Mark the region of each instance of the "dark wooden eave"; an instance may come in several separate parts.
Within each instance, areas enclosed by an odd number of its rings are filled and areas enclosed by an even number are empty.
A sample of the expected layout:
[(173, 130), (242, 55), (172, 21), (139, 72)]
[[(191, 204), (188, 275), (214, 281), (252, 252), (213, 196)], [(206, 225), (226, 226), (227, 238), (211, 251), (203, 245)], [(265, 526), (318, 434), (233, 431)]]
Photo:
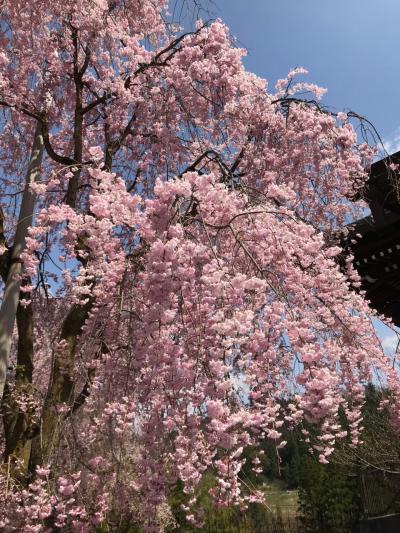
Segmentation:
[(361, 277), (362, 283), (362, 289), (366, 291), (366, 297), (377, 311), (392, 319), (396, 325), (400, 325), (400, 186), (400, 173), (391, 169), (390, 164), (400, 164), (400, 151), (375, 163), (371, 166), (370, 176), (362, 194), (371, 209), (371, 215), (354, 223), (350, 238), (354, 238), (355, 234), (360, 234), (361, 238), (356, 239), (356, 242), (349, 245), (354, 257), (354, 265)]

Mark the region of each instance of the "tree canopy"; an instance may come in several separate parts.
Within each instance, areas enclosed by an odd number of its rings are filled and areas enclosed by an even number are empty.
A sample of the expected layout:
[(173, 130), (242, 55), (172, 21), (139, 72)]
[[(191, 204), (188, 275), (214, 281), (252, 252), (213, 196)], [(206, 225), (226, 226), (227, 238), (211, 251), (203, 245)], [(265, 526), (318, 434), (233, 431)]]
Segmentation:
[[(353, 290), (360, 282), (349, 257), (345, 273), (338, 268), (338, 232), (358, 211), (348, 200), (362, 187), (373, 152), (366, 144), (359, 145), (347, 115), (326, 113), (318, 102), (325, 90), (297, 79), (305, 69), (293, 70), (273, 88), (243, 67), (244, 50), (237, 48), (222, 21), (200, 22), (187, 34), (169, 22), (166, 2), (159, 0), (3, 0), (0, 13), (0, 58), (1, 270), (4, 288), (11, 283), (12, 264), (24, 266), (17, 278), (21, 289), (10, 353), (2, 362), (8, 367), (2, 404), (4, 457), (1, 527), (11, 531), (44, 531), (51, 526), (86, 531), (116, 516), (132, 517), (149, 531), (159, 531), (167, 518), (166, 494), (178, 480), (190, 496), (185, 509), (189, 522), (201, 524), (201, 514), (196, 505), (197, 488), (205, 471), (213, 470), (216, 481), (210, 492), (217, 503), (243, 506), (262, 497), (242, 484), (239, 475), (246, 447), (267, 439), (283, 447), (280, 429), (284, 422), (296, 424), (305, 419), (319, 425), (320, 433), (314, 447), (321, 462), (327, 461), (337, 439), (349, 434), (354, 446), (358, 443), (365, 386), (377, 371), (391, 388), (393, 407), (399, 390), (397, 375), (384, 355), (370, 321), (371, 310), (362, 295)], [(24, 252), (13, 257), (21, 195), (35, 193), (34, 222), (23, 239)], [(39, 176), (25, 178), (34, 139), (44, 149)], [(341, 426), (339, 410), (345, 411), (349, 427)]]

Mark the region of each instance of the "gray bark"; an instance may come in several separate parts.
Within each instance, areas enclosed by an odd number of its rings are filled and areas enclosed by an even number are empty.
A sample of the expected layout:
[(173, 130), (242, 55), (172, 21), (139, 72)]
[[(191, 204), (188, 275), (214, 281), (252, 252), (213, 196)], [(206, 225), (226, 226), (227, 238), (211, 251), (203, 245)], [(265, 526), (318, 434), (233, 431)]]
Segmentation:
[(25, 185), (21, 204), (19, 217), (10, 258), (10, 262), (0, 312), (0, 402), (3, 396), (12, 341), (12, 337), (17, 309), (19, 301), (22, 269), (21, 255), (24, 250), (28, 229), (32, 225), (35, 201), (35, 194), (30, 190), (30, 185), (38, 179), (40, 171), (43, 154), (43, 137), (40, 125), (38, 123), (35, 133), (31, 156), (26, 177)]

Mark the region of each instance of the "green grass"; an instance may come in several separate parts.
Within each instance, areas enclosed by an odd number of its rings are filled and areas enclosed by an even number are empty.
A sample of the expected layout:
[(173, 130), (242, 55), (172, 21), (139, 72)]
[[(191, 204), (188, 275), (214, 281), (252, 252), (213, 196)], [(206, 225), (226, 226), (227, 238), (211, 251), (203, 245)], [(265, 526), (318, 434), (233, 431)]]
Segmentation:
[(267, 506), (274, 512), (280, 512), (285, 515), (291, 515), (293, 516), (297, 514), (298, 506), (298, 494), (297, 490), (287, 490), (284, 488), (284, 484), (277, 481), (264, 484), (263, 489), (265, 496)]

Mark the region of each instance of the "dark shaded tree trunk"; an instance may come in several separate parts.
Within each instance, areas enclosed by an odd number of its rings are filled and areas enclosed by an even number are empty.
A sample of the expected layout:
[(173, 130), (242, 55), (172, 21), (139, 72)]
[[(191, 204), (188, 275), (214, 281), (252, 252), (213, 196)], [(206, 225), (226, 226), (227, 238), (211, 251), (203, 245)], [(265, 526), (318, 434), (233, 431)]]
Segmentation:
[[(26, 481), (31, 449), (30, 431), (34, 422), (34, 408), (20, 409), (17, 399), (24, 396), (35, 399), (35, 392), (32, 382), (34, 348), (33, 341), (33, 310), (31, 305), (24, 307), (19, 304), (16, 313), (18, 333), (17, 356), (17, 365), (15, 371), (15, 380), (13, 388), (6, 384), (2, 401), (2, 410), (5, 438), (4, 461), (9, 464), (11, 474), (21, 482)], [(18, 469), (15, 468), (18, 463)]]
[(62, 432), (62, 428), (66, 418), (71, 415), (74, 404), (75, 381), (74, 370), (75, 358), (77, 346), (83, 326), (94, 302), (90, 301), (83, 305), (73, 305), (66, 317), (63, 324), (60, 337), (61, 347), (55, 350), (53, 357), (53, 366), (48, 389), (44, 404), (39, 428), (33, 440), (29, 468), (30, 474), (34, 475), (37, 467), (50, 460), (58, 447)]

